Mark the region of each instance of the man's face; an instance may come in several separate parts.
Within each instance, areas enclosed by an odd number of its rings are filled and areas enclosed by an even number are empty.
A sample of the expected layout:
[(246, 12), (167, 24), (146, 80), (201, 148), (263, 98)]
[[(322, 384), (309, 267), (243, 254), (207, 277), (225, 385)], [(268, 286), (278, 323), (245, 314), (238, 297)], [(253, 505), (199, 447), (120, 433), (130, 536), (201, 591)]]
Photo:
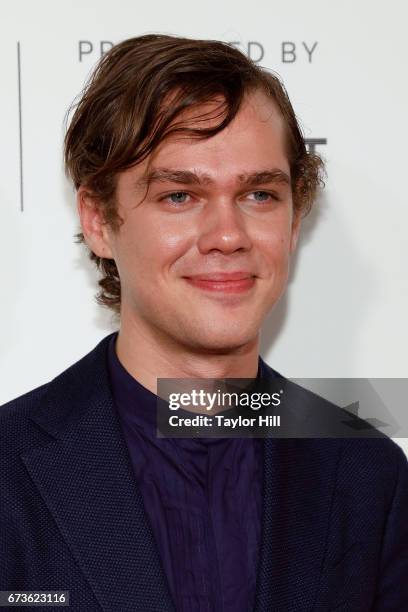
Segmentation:
[[(289, 166), (284, 147), (284, 123), (273, 103), (258, 91), (248, 96), (233, 122), (223, 131), (210, 139), (199, 140), (171, 137), (163, 142), (149, 159), (119, 175), (117, 189), (118, 212), (124, 221), (117, 235), (108, 230), (106, 245), (117, 265), (121, 281), (121, 321), (164, 340), (179, 343), (192, 350), (229, 352), (243, 347), (257, 338), (262, 321), (281, 295), (287, 283), (289, 256), (295, 245), (300, 221), (294, 220)], [(209, 279), (222, 280), (228, 273), (247, 280), (213, 283)], [(150, 178), (147, 196), (145, 179), (147, 174)], [(210, 107), (206, 105), (202, 110), (207, 113)]]

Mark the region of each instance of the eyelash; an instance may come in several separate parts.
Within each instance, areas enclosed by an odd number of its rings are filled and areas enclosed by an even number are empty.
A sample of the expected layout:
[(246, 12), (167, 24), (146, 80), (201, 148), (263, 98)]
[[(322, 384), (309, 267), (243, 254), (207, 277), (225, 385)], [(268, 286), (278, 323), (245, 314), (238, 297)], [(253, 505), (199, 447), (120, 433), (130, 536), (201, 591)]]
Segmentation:
[[(272, 200), (277, 201), (281, 199), (273, 193), (267, 191), (259, 190), (254, 191), (249, 194), (261, 194), (269, 196)], [(176, 191), (165, 195), (160, 198), (159, 201), (163, 201), (168, 200), (171, 196), (178, 195), (185, 195), (190, 196), (190, 194), (184, 191)], [(177, 207), (186, 204), (186, 202), (172, 202), (168, 201), (167, 203), (173, 206)], [(266, 200), (256, 201), (259, 203), (265, 203), (265, 204), (270, 202), (270, 199)]]

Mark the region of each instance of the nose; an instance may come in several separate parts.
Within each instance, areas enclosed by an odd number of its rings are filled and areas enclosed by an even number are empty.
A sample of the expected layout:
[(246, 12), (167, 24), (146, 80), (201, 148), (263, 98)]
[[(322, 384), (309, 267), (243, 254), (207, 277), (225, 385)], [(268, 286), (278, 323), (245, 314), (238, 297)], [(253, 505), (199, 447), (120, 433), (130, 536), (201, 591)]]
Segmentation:
[(200, 219), (200, 227), (198, 243), (198, 249), (202, 254), (206, 254), (212, 251), (219, 251), (226, 254), (232, 253), (236, 251), (246, 251), (251, 248), (252, 244), (246, 225), (246, 221), (238, 205), (233, 201), (212, 201), (205, 211)]

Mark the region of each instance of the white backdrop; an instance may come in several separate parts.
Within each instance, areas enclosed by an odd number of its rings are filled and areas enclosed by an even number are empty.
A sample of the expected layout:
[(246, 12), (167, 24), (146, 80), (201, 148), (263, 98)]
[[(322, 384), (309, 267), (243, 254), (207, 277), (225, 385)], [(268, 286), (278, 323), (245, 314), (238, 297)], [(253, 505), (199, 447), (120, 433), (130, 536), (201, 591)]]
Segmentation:
[(150, 32), (170, 33), (233, 42), (261, 64), (281, 74), (307, 137), (326, 141), (315, 148), (326, 158), (328, 175), (326, 191), (307, 221), (294, 263), (288, 292), (268, 318), (263, 328), (262, 353), (268, 363), (289, 377), (408, 377), (408, 328), (406, 323), (408, 308), (407, 241), (408, 207), (405, 182), (408, 104), (406, 26), (408, 11), (403, 0), (377, 4), (370, 0), (331, 2), (321, 0), (277, 2), (209, 1), (201, 5), (184, 0), (143, 2), (92, 0), (54, 2), (50, 0), (20, 1), (1, 6), (0, 180), (2, 273), (0, 311), (0, 404), (49, 380), (94, 347), (99, 340), (114, 328), (109, 313), (94, 303), (97, 275), (72, 236), (78, 230), (74, 194), (62, 171), (63, 116), (103, 50), (125, 38)]

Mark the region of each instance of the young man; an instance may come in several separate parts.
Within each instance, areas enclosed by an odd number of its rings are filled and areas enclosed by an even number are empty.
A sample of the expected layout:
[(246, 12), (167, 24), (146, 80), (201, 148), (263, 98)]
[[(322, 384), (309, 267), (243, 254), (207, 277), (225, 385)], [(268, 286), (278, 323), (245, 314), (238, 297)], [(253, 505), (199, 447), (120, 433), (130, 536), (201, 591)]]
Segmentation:
[(120, 330), (102, 340), (89, 354), (50, 382), (2, 407), (0, 588), (4, 590), (69, 590), (71, 610), (219, 612), (313, 610), (408, 610), (407, 460), (391, 439), (255, 439), (165, 439), (155, 436), (157, 378), (272, 378), (277, 375), (259, 356), (260, 324), (285, 290), (291, 253), (295, 248), (303, 215), (308, 212), (320, 180), (321, 160), (307, 151), (288, 97), (279, 81), (233, 48), (220, 42), (149, 35), (122, 42), (104, 56), (87, 86), (71, 120), (65, 143), (66, 167), (76, 187), (82, 232), (78, 235), (101, 272), (99, 302), (119, 313)]

